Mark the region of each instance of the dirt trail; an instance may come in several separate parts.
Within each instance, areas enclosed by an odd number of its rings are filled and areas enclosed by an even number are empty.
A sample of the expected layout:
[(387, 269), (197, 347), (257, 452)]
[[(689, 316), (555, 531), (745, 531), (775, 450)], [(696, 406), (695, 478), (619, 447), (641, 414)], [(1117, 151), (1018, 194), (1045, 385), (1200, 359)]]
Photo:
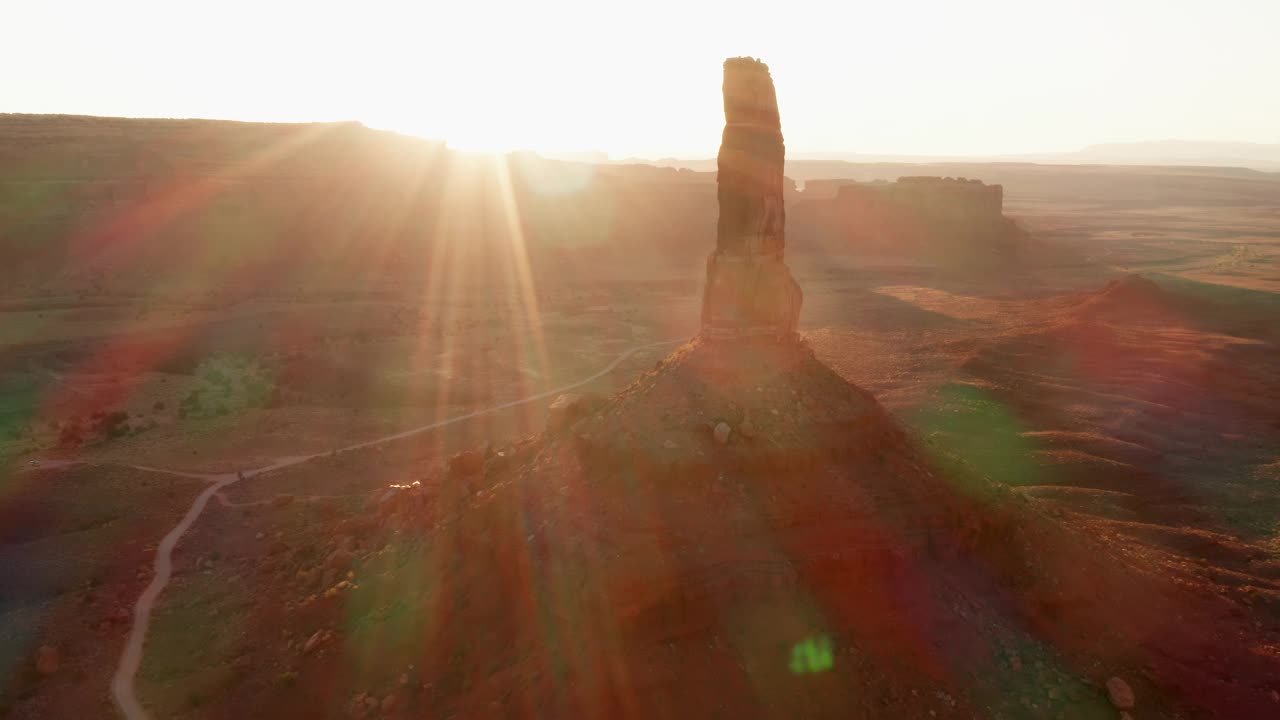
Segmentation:
[[(172, 572), (172, 553), (177, 544), (199, 517), (210, 499), (216, 495), (225, 504), (229, 504), (220, 492), (238, 481), (267, 472), (299, 464), (330, 453), (283, 457), (267, 466), (237, 473), (204, 474), (144, 466), (127, 465), (135, 469), (210, 480), (212, 484), (199, 494), (178, 524), (166, 535), (157, 547), (152, 580), (135, 604), (131, 631), (110, 686), (114, 701), (126, 720), (149, 720), (149, 715), (138, 700), (134, 682), (143, 658), (143, 648), (155, 603), (169, 582)], [(679, 339), (644, 344), (626, 350), (601, 370), (579, 381), (534, 395), (430, 423), (386, 436), (340, 448), (336, 452), (359, 449), (396, 440), (494, 412), (543, 399), (575, 389), (601, 378), (636, 353), (685, 341)], [(51, 460), (43, 463), (44, 469), (77, 464), (81, 461)]]
[(214, 476), (217, 480), (202, 492), (176, 527), (165, 536), (157, 548), (152, 580), (139, 598), (135, 605), (133, 622), (130, 634), (112, 681), (112, 695), (122, 713), (131, 720), (149, 717), (137, 698), (134, 687), (134, 680), (142, 659), (144, 642), (155, 600), (168, 584), (172, 570), (172, 552), (177, 543), (200, 515), (211, 496), (226, 486), (237, 481), (238, 477), (234, 474)]

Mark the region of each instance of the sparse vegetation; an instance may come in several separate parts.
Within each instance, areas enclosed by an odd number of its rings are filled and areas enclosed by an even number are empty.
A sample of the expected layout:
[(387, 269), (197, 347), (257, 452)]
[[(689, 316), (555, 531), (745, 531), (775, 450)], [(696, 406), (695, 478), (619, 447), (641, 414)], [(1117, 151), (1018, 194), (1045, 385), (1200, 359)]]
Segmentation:
[(179, 416), (185, 418), (197, 418), (221, 416), (243, 412), (248, 409), (264, 407), (268, 402), (274, 389), (273, 375), (254, 361), (232, 356), (219, 356), (205, 361), (195, 370), (196, 384), (180, 402), (178, 410)]

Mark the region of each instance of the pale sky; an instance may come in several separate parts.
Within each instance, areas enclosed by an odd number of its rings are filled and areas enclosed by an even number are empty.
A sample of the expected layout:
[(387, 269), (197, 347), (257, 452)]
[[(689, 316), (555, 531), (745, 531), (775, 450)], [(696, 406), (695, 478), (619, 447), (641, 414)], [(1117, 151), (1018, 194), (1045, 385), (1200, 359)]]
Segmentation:
[(552, 0), (519, 2), (370, 0), (343, 2), (319, 0), (0, 0), (0, 111), (287, 121), (355, 119), (374, 127), (438, 138), (467, 149), (607, 150), (613, 156), (714, 156), (723, 120), (720, 97), (721, 63), (728, 55), (760, 56), (774, 71), (788, 150), (957, 155), (1064, 151), (1099, 142), (1170, 139), (1280, 142), (1280, 0), (1017, 0), (766, 2)]

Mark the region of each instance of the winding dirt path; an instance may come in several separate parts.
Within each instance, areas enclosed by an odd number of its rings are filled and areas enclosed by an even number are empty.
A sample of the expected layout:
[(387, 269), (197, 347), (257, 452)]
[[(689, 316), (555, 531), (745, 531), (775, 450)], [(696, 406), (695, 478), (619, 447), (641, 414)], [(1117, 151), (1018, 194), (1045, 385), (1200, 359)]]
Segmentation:
[[(239, 481), (267, 472), (303, 463), (311, 459), (330, 454), (326, 452), (308, 455), (284, 457), (267, 466), (237, 473), (217, 474), (203, 474), (135, 465), (127, 466), (140, 470), (211, 480), (211, 484), (197, 496), (185, 515), (157, 546), (152, 579), (135, 604), (131, 631), (113, 676), (111, 687), (113, 699), (126, 720), (149, 720), (150, 716), (140, 703), (136, 694), (135, 679), (143, 658), (144, 645), (155, 603), (167, 585), (172, 575), (172, 553), (177, 544), (199, 517), (211, 498), (217, 495), (222, 504), (231, 504), (220, 493), (227, 487)], [(441, 427), (560, 394), (580, 387), (601, 378), (627, 359), (640, 352), (685, 341), (678, 339), (645, 344), (628, 349), (599, 371), (574, 383), (516, 400), (434, 422), (382, 437), (340, 448), (336, 452), (359, 449), (400, 439)], [(47, 468), (77, 464), (82, 461), (47, 461), (42, 465)]]

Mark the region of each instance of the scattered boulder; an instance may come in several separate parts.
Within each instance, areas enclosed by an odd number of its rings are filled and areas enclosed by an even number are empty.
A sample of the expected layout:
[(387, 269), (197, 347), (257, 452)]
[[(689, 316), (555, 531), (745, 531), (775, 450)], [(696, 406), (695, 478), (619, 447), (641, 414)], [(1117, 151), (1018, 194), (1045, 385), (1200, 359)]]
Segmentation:
[(448, 472), (450, 477), (459, 478), (472, 476), (482, 471), (484, 466), (484, 454), (477, 450), (468, 450), (457, 453), (448, 460)]
[(331, 553), (326, 561), (326, 566), (330, 569), (336, 571), (342, 571), (349, 567), (356, 559), (355, 553), (345, 548), (338, 548)]
[(61, 663), (61, 654), (57, 647), (50, 645), (43, 645), (38, 650), (36, 656), (36, 669), (38, 673), (44, 676), (49, 676), (54, 674), (59, 670)]
[(336, 570), (332, 568), (326, 568), (321, 577), (319, 585), (316, 588), (317, 591), (322, 591), (333, 586), (336, 583), (339, 576)]
[(1135, 696), (1133, 691), (1127, 682), (1119, 677), (1112, 677), (1106, 681), (1106, 687), (1109, 699), (1115, 708), (1122, 710), (1129, 710), (1134, 708), (1135, 702)]
[(319, 647), (326, 637), (326, 633), (322, 630), (318, 630), (312, 634), (303, 647), (303, 654), (309, 654)]
[(361, 540), (370, 536), (379, 528), (379, 522), (376, 516), (369, 514), (356, 514), (341, 521), (334, 529), (334, 533), (342, 537), (342, 546), (350, 549)]
[(557, 432), (571, 426), (583, 417), (589, 414), (603, 405), (605, 399), (594, 393), (567, 393), (557, 397), (548, 408), (547, 415), (547, 426), (550, 431)]
[(720, 422), (715, 427), (713, 431), (713, 436), (717, 444), (722, 445), (726, 445), (729, 440), (731, 432), (730, 426), (724, 422)]
[(373, 491), (365, 506), (375, 508), (379, 515), (388, 515), (400, 506), (396, 501), (401, 492), (402, 488), (398, 487), (379, 488), (380, 489)]

